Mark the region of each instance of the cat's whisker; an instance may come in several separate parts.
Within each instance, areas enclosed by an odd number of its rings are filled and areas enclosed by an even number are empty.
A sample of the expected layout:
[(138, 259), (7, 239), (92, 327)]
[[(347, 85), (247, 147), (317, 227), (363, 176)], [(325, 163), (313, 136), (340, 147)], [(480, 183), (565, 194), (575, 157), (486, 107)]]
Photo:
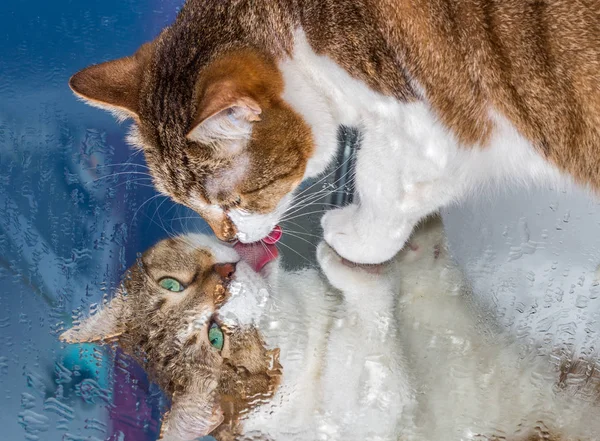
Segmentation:
[(286, 234), (301, 240), (307, 243), (312, 247), (316, 247), (316, 245), (305, 238), (297, 235), (290, 231), (286, 231)]
[(314, 193), (300, 200), (295, 201), (294, 204), (290, 205), (286, 210), (287, 211), (295, 209), (295, 208), (304, 206), (312, 201), (314, 201), (325, 197), (329, 194), (330, 190), (323, 190), (317, 193)]
[(339, 193), (343, 192), (343, 190), (337, 189), (331, 189), (333, 190), (328, 190), (316, 195), (312, 198), (308, 198), (293, 205), (289, 207), (284, 211), (283, 216), (287, 215), (292, 214), (306, 207), (307, 206), (312, 204), (321, 199), (324, 199), (332, 194)]
[(282, 222), (285, 222), (291, 220), (297, 219), (302, 217), (320, 213), (323, 214), (328, 210), (321, 209), (321, 210), (312, 211), (307, 213), (302, 213), (298, 215), (294, 216), (284, 219), (282, 219)]
[[(179, 230), (185, 235), (192, 233), (199, 233), (204, 234), (204, 233), (212, 231), (209, 226), (203, 219), (201, 216), (192, 211), (193, 216), (178, 216), (170, 219), (171, 225), (178, 220), (180, 226)], [(198, 224), (193, 225), (194, 228), (190, 228), (188, 222), (188, 221), (192, 220), (198, 220), (203, 222), (198, 229)], [(184, 209), (188, 212), (188, 209), (179, 205), (174, 205), (167, 211), (167, 215), (175, 206), (180, 213), (181, 213), (180, 209)], [(183, 236), (190, 246), (194, 246), (193, 241), (187, 241), (186, 236)], [(181, 221), (186, 221), (185, 223)]]
[(108, 164), (100, 165), (95, 165), (97, 166), (83, 168), (83, 170), (94, 170), (106, 168), (111, 167), (116, 167), (121, 166), (126, 167), (131, 166), (136, 167), (140, 167), (144, 168), (148, 170), (150, 169), (147, 165), (143, 164), (132, 163), (128, 162), (123, 162), (125, 163)]
[[(153, 220), (161, 206), (169, 199), (167, 198), (166, 198), (161, 201), (161, 202), (156, 208), (151, 218), (151, 222)], [(162, 219), (161, 222), (162, 224)], [(159, 218), (160, 220), (160, 217)]]
[(296, 230), (292, 230), (286, 229), (285, 232), (285, 234), (291, 233), (300, 234), (304, 236), (314, 237), (315, 238), (322, 239), (322, 236), (308, 233), (306, 232), (301, 232)]
[(165, 226), (158, 223), (147, 215), (147, 214), (143, 213), (146, 218), (150, 219), (151, 222), (160, 228), (165, 232), (168, 237), (172, 238), (176, 237), (176, 234), (167, 230), (167, 229)]
[[(164, 222), (162, 217), (160, 215), (158, 218), (161, 224), (166, 231), (166, 227), (164, 226)], [(157, 211), (164, 202), (164, 200), (159, 206), (156, 211)], [(174, 231), (173, 231), (173, 235), (176, 235)], [(171, 230), (173, 230), (172, 226), (171, 224)], [(153, 216), (154, 218), (154, 215)]]
[[(318, 206), (322, 206), (329, 207), (338, 208), (338, 205), (336, 204), (325, 202), (313, 202), (315, 203), (307, 204), (307, 205), (292, 212), (286, 213), (281, 219), (282, 222), (289, 220), (294, 218), (293, 215), (302, 211), (302, 209), (309, 207)], [(323, 209), (322, 211), (327, 211)]]
[(181, 205), (173, 203), (172, 205), (167, 211), (164, 215), (165, 216), (167, 216), (174, 208), (178, 209), (183, 208)]
[[(301, 210), (307, 206), (317, 203), (317, 200), (324, 199), (333, 194), (344, 194), (347, 192), (340, 187), (335, 187), (333, 188), (320, 190), (320, 191), (313, 193), (300, 200), (297, 200), (284, 211), (283, 215), (289, 215)], [(338, 206), (335, 204), (329, 204), (333, 206)], [(326, 201), (321, 203), (327, 203)]]
[[(132, 182), (128, 181), (121, 184), (126, 184), (131, 183), (136, 186), (140, 187), (144, 187), (148, 188), (155, 189), (155, 186), (151, 184), (147, 184), (141, 183), (137, 181)], [(121, 185), (120, 183), (119, 185)]]
[[(300, 196), (308, 190), (309, 190), (317, 184), (327, 178), (332, 174), (336, 172), (348, 162), (351, 158), (348, 158), (341, 163), (333, 170), (318, 181), (303, 191), (296, 196)], [(334, 186), (341, 180), (347, 177), (347, 175), (351, 173), (351, 170), (349, 170), (329, 185)], [(354, 173), (352, 173), (353, 176), (350, 177), (347, 182), (350, 182), (354, 178)], [(314, 193), (319, 193), (322, 191), (318, 191)], [(322, 190), (326, 191), (329, 189), (324, 189)]]
[(165, 198), (167, 197), (159, 193), (149, 198), (137, 208), (132, 218), (130, 225), (130, 227), (135, 220), (137, 215), (141, 208), (151, 201), (159, 197), (163, 197)]
[(260, 245), (262, 246), (266, 253), (268, 253), (270, 257), (274, 257), (274, 254), (271, 249), (268, 248), (264, 242), (260, 241)]
[[(329, 186), (327, 187), (306, 195), (300, 198), (296, 198), (294, 202), (304, 202), (310, 199), (324, 195), (328, 194), (332, 191), (340, 190), (342, 188), (338, 186), (336, 188), (335, 184), (339, 181), (336, 181), (327, 185)], [(344, 177), (340, 178), (341, 179)]]
[(160, 228), (166, 233), (168, 237), (173, 238), (177, 237), (179, 235), (173, 231), (169, 231), (164, 225), (162, 222), (160, 224), (151, 218), (150, 220), (151, 222), (152, 223), (156, 225)]
[(129, 180), (120, 183), (114, 186), (116, 188), (123, 185), (129, 184), (133, 184), (141, 186), (145, 186), (147, 187), (154, 188), (154, 185), (148, 184), (144, 184), (144, 182), (148, 182), (148, 181), (152, 182), (150, 178), (140, 178), (136, 179)]
[(303, 230), (308, 233), (308, 231), (305, 227), (300, 224), (296, 223), (298, 222), (293, 222), (289, 221), (291, 222), (287, 222), (297, 227), (302, 229)]
[(278, 244), (286, 248), (287, 248), (293, 252), (306, 261), (310, 263), (310, 260), (305, 257), (289, 246), (284, 243), (281, 242), (281, 240)]
[(152, 179), (152, 177), (149, 173), (134, 171), (125, 171), (123, 172), (113, 173), (108, 175), (102, 176), (93, 180), (85, 182), (86, 184), (91, 183), (93, 183), (103, 179), (108, 179), (106, 178), (114, 177), (125, 174), (136, 174), (143, 175), (151, 179)]
[[(295, 203), (288, 207), (284, 213), (288, 213), (289, 211), (294, 209), (302, 205), (306, 205), (319, 199), (323, 198), (336, 192), (347, 192), (340, 186), (335, 186), (339, 181), (344, 179), (348, 177), (344, 184), (352, 183), (355, 177), (355, 173), (349, 170), (330, 185), (334, 187), (330, 189), (323, 189), (309, 195), (299, 200), (295, 201)], [(347, 177), (350, 173), (352, 175)]]
[(336, 204), (331, 203), (327, 202), (313, 202), (298, 208), (291, 212), (285, 214), (288, 215), (293, 215), (299, 212), (303, 209), (309, 206), (327, 206), (335, 208), (339, 206)]
[(171, 221), (179, 221), (191, 219), (202, 219), (198, 216), (183, 216), (185, 217), (180, 217), (172, 218)]
[(306, 188), (296, 195), (296, 196), (300, 196), (302, 195), (311, 189), (316, 185), (322, 182), (330, 176), (336, 172), (348, 162), (351, 158), (352, 157), (348, 157), (334, 169)]

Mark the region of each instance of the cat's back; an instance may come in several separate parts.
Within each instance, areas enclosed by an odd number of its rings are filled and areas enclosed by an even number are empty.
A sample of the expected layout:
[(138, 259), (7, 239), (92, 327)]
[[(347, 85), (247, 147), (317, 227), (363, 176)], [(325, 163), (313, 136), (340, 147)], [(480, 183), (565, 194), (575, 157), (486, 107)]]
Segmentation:
[(452, 129), (458, 139), (466, 144), (486, 144), (494, 130), (493, 112), (504, 115), (532, 144), (546, 158), (578, 181), (600, 187), (599, 158), (597, 148), (600, 143), (600, 2), (596, 0), (552, 0), (531, 1), (525, 0), (450, 2), (377, 0), (375, 9), (380, 11), (379, 20), (387, 27), (394, 46), (403, 48), (406, 62), (412, 69), (412, 77), (426, 89), (427, 98), (443, 123)]

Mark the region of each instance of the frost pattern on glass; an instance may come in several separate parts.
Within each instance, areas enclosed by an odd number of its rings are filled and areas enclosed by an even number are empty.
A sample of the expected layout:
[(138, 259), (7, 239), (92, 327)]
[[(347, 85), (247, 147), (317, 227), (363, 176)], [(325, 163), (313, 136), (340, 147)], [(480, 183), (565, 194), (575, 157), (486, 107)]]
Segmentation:
[[(177, 233), (207, 230), (197, 215), (156, 194), (140, 154), (125, 146), (126, 127), (118, 126), (110, 115), (78, 103), (66, 87), (70, 74), (93, 63), (130, 54), (172, 21), (182, 0), (108, 0), (101, 2), (61, 3), (33, 0), (0, 3), (0, 24), (4, 39), (0, 47), (0, 284), (0, 425), (3, 439), (37, 441), (151, 441), (157, 439), (161, 413), (169, 406), (157, 386), (149, 383), (142, 369), (121, 353), (91, 344), (64, 345), (56, 337), (74, 322), (97, 311), (114, 292), (125, 269), (134, 262), (137, 254), (159, 239)], [(535, 371), (518, 379), (525, 387), (553, 384), (553, 392), (572, 391), (576, 401), (589, 402), (599, 399), (600, 263), (600, 206), (584, 191), (569, 193), (554, 190), (537, 190), (470, 201), (444, 212), (451, 251), (465, 272), (474, 294), (471, 306), (478, 314), (482, 344), (493, 346), (508, 341), (520, 364), (545, 356), (559, 372)], [(324, 210), (352, 201), (352, 144), (359, 139), (357, 130), (344, 127), (340, 132), (346, 142), (337, 163), (321, 181), (305, 183), (284, 220), (283, 252), (288, 269), (314, 265), (314, 251), (321, 234), (318, 221)], [(426, 393), (440, 377), (432, 375), (440, 365), (447, 367), (448, 383), (464, 380), (470, 373), (464, 360), (475, 353), (470, 343), (459, 331), (438, 336), (429, 329), (417, 337), (405, 354), (424, 376), (418, 389)], [(382, 377), (380, 360), (366, 357), (360, 384), (366, 405), (385, 406), (388, 395), (370, 393)], [(300, 341), (312, 331), (295, 316), (273, 318), (267, 331), (275, 336), (287, 331)], [(398, 307), (405, 315), (403, 336), (419, 326), (411, 297)], [(315, 428), (323, 436), (342, 429), (346, 415), (340, 412), (337, 425), (324, 422)], [(469, 391), (458, 388), (448, 393), (448, 402), (461, 402)], [(301, 358), (302, 345), (291, 343), (287, 359)], [(356, 321), (357, 315), (336, 313), (334, 324)], [(340, 366), (351, 365), (356, 348), (349, 346)], [(415, 432), (428, 429), (429, 420), (417, 421)], [(440, 348), (460, 348), (442, 358)], [(559, 416), (547, 412), (545, 418), (550, 422)], [(466, 439), (478, 439), (476, 433), (464, 433)], [(415, 421), (400, 421), (404, 428)], [(486, 403), (473, 402), (473, 410)]]
[(483, 305), (495, 321), (516, 339), (522, 357), (548, 357), (561, 372), (558, 387), (573, 392), (584, 402), (598, 401), (600, 391), (600, 377), (596, 374), (600, 365), (598, 347), (600, 328), (600, 237), (597, 233), (600, 222), (600, 203), (587, 192), (577, 188), (570, 187), (566, 189), (537, 189), (522, 193), (503, 194), (491, 201), (485, 198), (471, 200), (456, 209), (446, 210), (445, 217), (451, 247), (455, 256), (464, 269), (473, 288), (477, 302)]
[[(189, 216), (186, 212), (161, 200), (146, 201), (154, 195), (139, 154), (135, 155), (124, 143), (125, 127), (119, 127), (110, 117), (75, 100), (67, 85), (69, 76), (82, 67), (106, 58), (124, 55), (155, 34), (174, 17), (179, 1), (158, 2), (112, 1), (86, 5), (50, 4), (36, 0), (26, 3), (0, 4), (0, 24), (4, 35), (0, 50), (0, 237), (0, 420), (2, 439), (18, 441), (156, 439), (160, 407), (164, 406), (160, 392), (148, 383), (142, 371), (103, 348), (92, 345), (67, 346), (58, 342), (57, 335), (82, 314), (88, 315), (116, 288), (123, 271), (135, 258), (137, 252), (173, 229), (185, 227), (179, 220), (163, 228), (157, 220)], [(199, 221), (187, 223), (188, 228), (204, 227)], [(170, 209), (171, 218), (162, 216)]]

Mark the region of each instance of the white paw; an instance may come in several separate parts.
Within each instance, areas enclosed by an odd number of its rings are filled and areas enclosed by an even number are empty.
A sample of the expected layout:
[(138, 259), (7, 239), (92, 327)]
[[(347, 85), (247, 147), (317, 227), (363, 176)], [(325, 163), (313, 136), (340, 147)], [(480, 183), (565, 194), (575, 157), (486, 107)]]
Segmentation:
[(382, 281), (387, 265), (374, 265), (372, 266), (358, 265), (348, 261), (338, 255), (325, 241), (321, 241), (317, 248), (317, 260), (323, 273), (327, 278), (332, 286), (342, 291), (349, 291), (362, 290)]
[(353, 204), (342, 208), (329, 211), (323, 216), (321, 223), (324, 233), (324, 239), (340, 256), (352, 262), (364, 264), (378, 264), (393, 258), (403, 246), (410, 234), (412, 228), (403, 227), (400, 223), (391, 228), (383, 228), (372, 222), (368, 222), (361, 218), (358, 205)]

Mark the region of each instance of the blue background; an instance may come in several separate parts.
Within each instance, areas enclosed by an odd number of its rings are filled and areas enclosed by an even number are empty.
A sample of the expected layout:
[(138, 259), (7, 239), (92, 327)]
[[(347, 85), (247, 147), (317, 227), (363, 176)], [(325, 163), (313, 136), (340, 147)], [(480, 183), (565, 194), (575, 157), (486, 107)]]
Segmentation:
[(148, 385), (142, 372), (123, 357), (93, 346), (64, 346), (56, 337), (80, 313), (86, 314), (114, 290), (124, 269), (134, 261), (137, 253), (169, 233), (204, 229), (204, 223), (191, 213), (161, 197), (155, 197), (140, 154), (132, 151), (124, 142), (127, 124), (118, 126), (110, 115), (80, 103), (66, 85), (71, 74), (88, 65), (133, 53), (140, 44), (155, 37), (164, 26), (172, 22), (182, 1), (103, 0), (99, 1), (32, 1), (0, 2), (0, 423), (2, 440), (155, 440), (159, 412), (164, 403), (158, 390)]

